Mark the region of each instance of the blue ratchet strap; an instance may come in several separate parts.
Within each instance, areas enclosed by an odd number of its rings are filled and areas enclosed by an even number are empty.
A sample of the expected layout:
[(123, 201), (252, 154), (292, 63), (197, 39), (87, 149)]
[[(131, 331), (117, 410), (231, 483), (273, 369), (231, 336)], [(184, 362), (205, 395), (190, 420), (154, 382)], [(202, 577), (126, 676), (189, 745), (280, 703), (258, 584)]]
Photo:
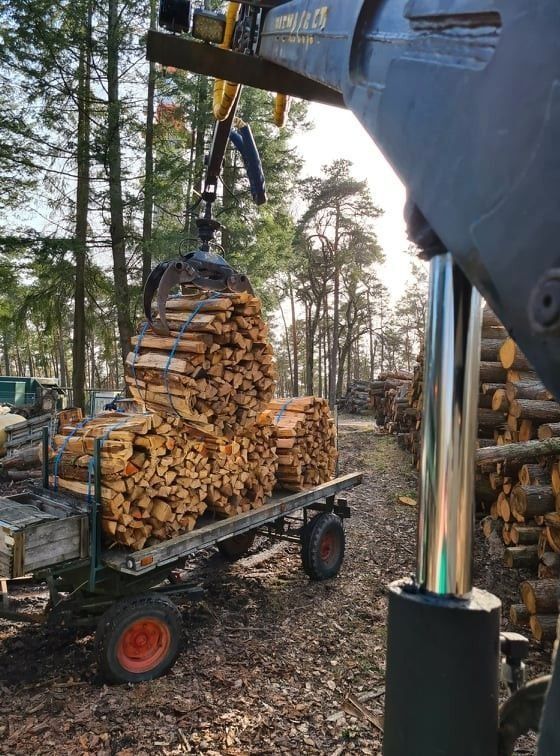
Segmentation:
[(274, 419), (274, 424), (278, 424), (283, 415), (288, 407), (294, 400), (294, 398), (290, 398), (285, 402), (276, 415)]
[(84, 427), (93, 418), (88, 416), (82, 421), (76, 425), (69, 435), (65, 437), (65, 439), (58, 452), (55, 458), (53, 470), (54, 478), (53, 489), (56, 493), (58, 489), (58, 470), (61, 459), (64, 452), (70, 439), (75, 435), (77, 431)]
[(131, 370), (135, 383), (136, 389), (140, 394), (140, 389), (138, 385), (138, 381), (135, 368), (135, 364), (138, 357), (140, 347), (144, 336), (148, 327), (149, 327), (149, 323), (146, 321), (143, 325), (138, 337), (138, 340), (135, 346), (133, 353), (133, 358), (131, 366)]
[(204, 305), (220, 296), (220, 292), (215, 292), (210, 298), (199, 301), (190, 315), (180, 329), (177, 335), (173, 346), (168, 357), (164, 370), (163, 379), (164, 377), (164, 384), (169, 402), (176, 415), (180, 416), (180, 412), (177, 412), (173, 402), (172, 396), (169, 390), (169, 379), (168, 375), (171, 362), (174, 356), (183, 334)]
[[(92, 498), (91, 491), (93, 478), (95, 471), (95, 453), (91, 458), (88, 464), (88, 476), (87, 497), (88, 503), (92, 503)], [(127, 424), (129, 417), (110, 426), (100, 440), (100, 447), (102, 448), (103, 444), (108, 438), (111, 432)]]

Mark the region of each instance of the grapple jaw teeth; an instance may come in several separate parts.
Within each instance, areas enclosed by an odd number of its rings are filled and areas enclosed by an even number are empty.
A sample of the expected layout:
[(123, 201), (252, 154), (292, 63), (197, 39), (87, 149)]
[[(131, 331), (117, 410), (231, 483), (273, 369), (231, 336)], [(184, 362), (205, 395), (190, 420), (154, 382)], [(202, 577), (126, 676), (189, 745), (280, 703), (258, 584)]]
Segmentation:
[(145, 283), (143, 293), (143, 308), (146, 319), (152, 328), (154, 328), (152, 313), (152, 304), (154, 296), (158, 288), (163, 275), (170, 261), (166, 261), (161, 263), (160, 263), (152, 270)]
[[(166, 302), (173, 288), (181, 284), (187, 284), (206, 291), (227, 292), (248, 292), (253, 294), (253, 290), (247, 276), (238, 273), (228, 265), (223, 259), (215, 255), (199, 255), (195, 253), (187, 258), (171, 260), (160, 263), (155, 267), (146, 281), (143, 296), (143, 303), (145, 316), (152, 329), (157, 333), (167, 336), (170, 330), (166, 315)], [(157, 313), (159, 320), (157, 324), (153, 321), (152, 310), (152, 303), (157, 291)]]

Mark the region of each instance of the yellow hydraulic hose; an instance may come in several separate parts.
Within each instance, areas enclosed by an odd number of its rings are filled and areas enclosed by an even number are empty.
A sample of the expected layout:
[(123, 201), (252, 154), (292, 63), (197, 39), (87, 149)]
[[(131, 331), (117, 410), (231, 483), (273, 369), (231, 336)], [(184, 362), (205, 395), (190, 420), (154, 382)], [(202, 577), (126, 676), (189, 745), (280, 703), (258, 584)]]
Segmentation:
[[(214, 117), (219, 121), (225, 120), (228, 116), (239, 89), (239, 84), (221, 79), (216, 79), (214, 83), (213, 102), (213, 109)], [(229, 2), (227, 7), (226, 18), (226, 25), (224, 35), (224, 39), (220, 46), (222, 49), (231, 49), (235, 25), (239, 10), (240, 4), (236, 2)]]
[(284, 94), (277, 93), (274, 100), (273, 119), (275, 125), (280, 128), (284, 126), (286, 122), (290, 107), (290, 97)]

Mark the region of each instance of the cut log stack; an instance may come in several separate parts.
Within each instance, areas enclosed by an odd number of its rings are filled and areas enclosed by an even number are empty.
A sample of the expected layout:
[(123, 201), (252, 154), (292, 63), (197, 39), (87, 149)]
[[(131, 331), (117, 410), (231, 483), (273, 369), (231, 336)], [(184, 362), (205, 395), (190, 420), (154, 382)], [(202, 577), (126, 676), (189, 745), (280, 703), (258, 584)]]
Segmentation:
[(142, 548), (148, 541), (164, 540), (194, 528), (197, 518), (205, 511), (208, 488), (211, 483), (211, 464), (202, 442), (192, 439), (180, 418), (150, 414), (126, 414), (107, 412), (85, 421), (77, 426), (66, 426), (55, 436), (51, 485), (75, 494), (94, 497), (94, 457), (95, 439), (101, 439), (101, 480), (102, 526), (108, 540), (136, 549)]
[(376, 382), (363, 380), (353, 380), (348, 385), (346, 393), (337, 403), (339, 410), (352, 414), (360, 414), (371, 410), (373, 406), (372, 401), (371, 391)]
[(326, 400), (314, 397), (299, 397), (288, 399), (280, 399), (271, 401), (268, 406), (273, 416), (275, 445), (278, 456), (277, 482), (280, 487), (290, 491), (298, 491), (330, 480), (334, 475), (337, 457), (336, 440), (336, 428)]
[(540, 580), (528, 580), (520, 583), (520, 594), (523, 603), (512, 605), (510, 609), (510, 618), (513, 624), (523, 627), (530, 628), (534, 637), (538, 641), (553, 641), (556, 637), (558, 623), (559, 601), (559, 580), (549, 578)]
[(408, 402), (406, 397), (412, 378), (412, 373), (404, 371), (392, 371), (381, 373), (372, 385), (371, 398), (377, 424), (388, 432), (393, 433), (400, 433), (407, 424), (404, 411), (408, 409)]
[[(540, 381), (534, 370), (513, 339), (506, 337), (500, 344), (498, 352), (500, 364), (505, 372), (505, 380), (501, 384), (489, 383), (486, 387), (486, 394), (491, 396), (493, 409), (504, 414), (505, 426), (495, 432), (495, 446), (479, 450), (478, 465), (494, 490), (495, 498), (489, 509), (489, 518), (483, 521), (483, 529), (487, 536), (492, 532), (499, 533), (506, 547), (504, 557), (507, 567), (531, 569), (537, 577), (557, 583), (560, 575), (560, 472), (558, 460), (560, 449), (560, 407)], [(516, 618), (530, 626), (536, 639), (547, 639), (554, 636), (556, 624), (555, 617), (540, 620), (544, 614), (541, 607), (524, 614), (517, 604), (511, 611), (512, 622)], [(542, 589), (523, 583), (522, 593), (524, 600), (528, 591), (538, 592)]]
[(274, 394), (276, 376), (272, 347), (268, 340), (268, 328), (261, 316), (261, 304), (257, 298), (247, 293), (209, 295), (206, 291), (169, 298), (166, 304), (166, 315), (171, 331), (169, 336), (163, 336), (144, 325), (132, 342), (134, 349), (127, 357), (127, 381), (132, 395), (150, 411), (179, 416), (202, 434), (231, 438), (243, 433), (257, 418)]

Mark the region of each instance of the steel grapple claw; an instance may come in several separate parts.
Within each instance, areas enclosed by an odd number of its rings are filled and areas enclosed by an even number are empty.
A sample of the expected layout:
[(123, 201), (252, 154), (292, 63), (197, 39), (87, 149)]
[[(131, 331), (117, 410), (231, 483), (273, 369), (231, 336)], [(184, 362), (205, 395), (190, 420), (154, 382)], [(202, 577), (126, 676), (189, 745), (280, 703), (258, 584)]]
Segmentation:
[[(179, 285), (186, 285), (208, 291), (223, 292), (254, 292), (247, 276), (237, 273), (220, 255), (204, 250), (198, 250), (181, 258), (160, 263), (152, 271), (145, 284), (143, 300), (145, 316), (153, 330), (167, 336), (170, 331), (165, 309), (167, 300), (172, 290)], [(152, 303), (157, 292), (157, 313), (159, 321), (154, 323), (152, 311)]]

